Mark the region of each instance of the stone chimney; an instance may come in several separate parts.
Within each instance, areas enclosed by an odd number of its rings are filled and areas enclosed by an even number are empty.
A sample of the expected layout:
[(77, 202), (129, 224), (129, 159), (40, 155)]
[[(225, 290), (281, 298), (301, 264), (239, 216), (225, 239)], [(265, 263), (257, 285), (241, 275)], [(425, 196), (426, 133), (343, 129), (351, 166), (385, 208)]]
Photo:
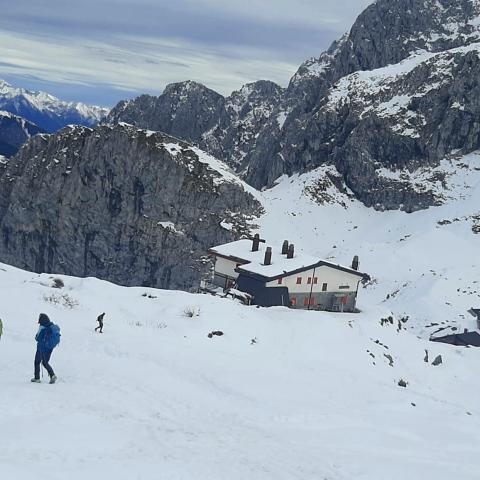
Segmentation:
[(264, 259), (264, 265), (271, 265), (272, 252), (272, 248), (267, 246)]
[(288, 254), (288, 250), (289, 244), (288, 240), (283, 241), (282, 250), (281, 252), (283, 256), (284, 255)]
[(255, 234), (253, 239), (252, 246), (252, 252), (255, 252), (259, 250), (260, 239), (260, 235), (258, 233), (256, 234)]
[(294, 257), (294, 244), (290, 244), (288, 247), (287, 258), (290, 259)]
[(356, 254), (353, 258), (351, 268), (358, 271), (359, 267), (359, 258)]

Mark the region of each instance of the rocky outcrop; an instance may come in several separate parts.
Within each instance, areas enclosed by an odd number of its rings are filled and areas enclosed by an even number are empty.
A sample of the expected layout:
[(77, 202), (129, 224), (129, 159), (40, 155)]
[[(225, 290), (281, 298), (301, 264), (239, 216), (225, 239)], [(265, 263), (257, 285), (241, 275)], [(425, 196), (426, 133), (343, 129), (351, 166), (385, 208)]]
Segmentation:
[[(465, 153), (480, 148), (478, 133), (478, 53), (480, 49), (480, 2), (473, 0), (376, 0), (360, 15), (349, 32), (316, 59), (310, 59), (300, 66), (286, 90), (263, 81), (247, 86), (227, 99), (217, 97), (218, 105), (203, 114), (196, 96), (182, 102), (182, 109), (190, 112), (190, 118), (206, 118), (203, 134), (192, 137), (184, 127), (175, 130), (176, 135), (194, 141), (213, 154), (229, 162), (246, 181), (257, 188), (272, 186), (278, 177), (326, 164), (335, 166), (349, 188), (367, 205), (382, 209), (402, 208), (409, 211), (425, 208), (440, 201), (426, 188), (423, 192), (387, 173), (403, 169), (411, 172), (420, 167), (437, 165), (439, 160), (460, 149)], [(168, 90), (155, 102), (144, 105), (142, 97), (132, 102), (122, 115), (110, 116), (110, 121), (122, 120), (135, 123), (145, 107), (151, 119), (164, 115), (163, 98), (169, 96)], [(167, 123), (144, 122), (143, 127), (172, 131)], [(169, 103), (169, 111), (175, 108)]]
[(205, 256), (208, 247), (236, 239), (250, 228), (248, 223), (261, 208), (252, 189), (237, 179), (223, 164), (191, 145), (167, 135), (140, 130), (132, 126), (118, 125), (114, 127), (103, 126), (92, 129), (81, 127), (68, 127), (54, 135), (35, 136), (0, 172), (0, 261), (38, 272), (54, 272), (80, 276), (94, 276), (125, 285), (142, 285), (165, 288), (188, 289), (198, 285), (198, 281), (210, 269), (210, 262)]
[(245, 156), (256, 147), (257, 136), (282, 99), (283, 89), (274, 83), (267, 81), (260, 81), (246, 85), (226, 98), (202, 85), (195, 82), (188, 81), (169, 85), (159, 97), (143, 95), (132, 100), (120, 102), (110, 113), (105, 122), (109, 124), (124, 122), (143, 128), (167, 133), (194, 143), (238, 170), (243, 169)]
[(220, 117), (225, 114), (225, 101), (224, 97), (210, 89), (196, 82), (188, 81), (184, 82), (168, 85), (162, 95), (158, 97), (147, 95), (143, 95), (133, 100), (120, 102), (110, 113), (106, 120), (107, 123), (114, 124), (120, 122), (125, 122), (141, 128), (164, 132), (191, 142), (199, 142), (205, 132), (217, 125)]
[(15, 154), (26, 141), (34, 135), (43, 131), (34, 124), (22, 118), (7, 112), (0, 111), (0, 156), (9, 157)]

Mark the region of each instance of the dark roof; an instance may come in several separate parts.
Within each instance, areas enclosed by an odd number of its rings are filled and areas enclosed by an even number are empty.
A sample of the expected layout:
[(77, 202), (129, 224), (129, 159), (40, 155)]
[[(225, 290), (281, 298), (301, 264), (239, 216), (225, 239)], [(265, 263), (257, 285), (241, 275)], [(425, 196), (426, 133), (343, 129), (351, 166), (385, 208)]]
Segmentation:
[(475, 331), (458, 334), (455, 334), (439, 337), (430, 338), (431, 341), (445, 343), (453, 345), (462, 346), (471, 346), (480, 347), (480, 333)]
[(230, 260), (243, 264), (249, 263), (249, 261), (239, 257), (237, 257), (233, 255), (227, 255), (221, 254), (217, 252), (213, 249), (208, 249), (207, 252), (211, 255), (212, 255), (224, 258), (228, 260)]
[(352, 269), (335, 264), (322, 260), (321, 260), (313, 264), (304, 266), (301, 268), (289, 271), (282, 271), (284, 273), (273, 276), (269, 276), (263, 275), (259, 273), (252, 272), (248, 270), (248, 263), (245, 268), (239, 267), (235, 269), (236, 272), (254, 278), (267, 282), (273, 281), (283, 277), (297, 274), (318, 267), (325, 266), (345, 272), (359, 277), (362, 279), (367, 277), (367, 274), (362, 273)]

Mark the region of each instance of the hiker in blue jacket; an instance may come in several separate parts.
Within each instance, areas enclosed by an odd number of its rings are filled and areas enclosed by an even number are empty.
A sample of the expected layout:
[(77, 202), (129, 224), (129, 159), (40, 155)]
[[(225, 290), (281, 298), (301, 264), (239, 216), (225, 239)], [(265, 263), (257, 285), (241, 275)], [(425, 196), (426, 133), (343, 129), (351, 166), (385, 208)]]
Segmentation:
[(38, 322), (39, 324), (39, 329), (35, 337), (37, 344), (37, 348), (34, 363), (34, 378), (31, 379), (31, 382), (40, 383), (40, 363), (46, 369), (50, 377), (50, 385), (56, 382), (57, 378), (52, 368), (49, 364), (49, 361), (54, 347), (58, 344), (60, 336), (58, 327), (50, 321), (49, 317), (45, 313), (40, 313)]

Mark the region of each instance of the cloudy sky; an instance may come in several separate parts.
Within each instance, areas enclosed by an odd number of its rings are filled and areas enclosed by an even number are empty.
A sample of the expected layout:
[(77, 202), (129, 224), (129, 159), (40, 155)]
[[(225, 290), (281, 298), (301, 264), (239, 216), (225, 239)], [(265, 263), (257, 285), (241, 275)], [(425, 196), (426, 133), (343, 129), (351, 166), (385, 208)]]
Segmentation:
[(223, 94), (228, 94), (245, 83), (265, 78), (285, 86), (293, 73), (306, 58), (316, 56), (351, 26), (355, 18), (372, 0), (66, 0), (0, 0), (0, 77), (17, 86), (50, 92), (64, 99), (104, 105), (114, 105), (118, 100), (144, 93), (159, 94), (168, 83), (191, 79), (201, 82)]

